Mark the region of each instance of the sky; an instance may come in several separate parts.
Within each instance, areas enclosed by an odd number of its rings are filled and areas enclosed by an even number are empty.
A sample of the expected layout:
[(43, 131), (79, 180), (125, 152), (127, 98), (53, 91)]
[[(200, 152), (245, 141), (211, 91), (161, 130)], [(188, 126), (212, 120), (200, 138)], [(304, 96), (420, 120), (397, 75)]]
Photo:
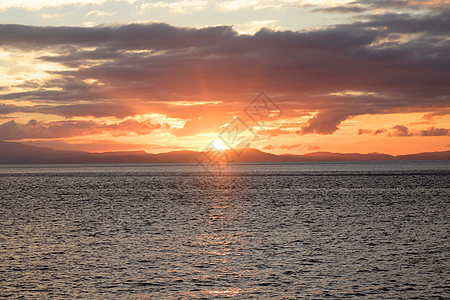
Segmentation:
[[(319, 151), (350, 153), (385, 153), (393, 155), (450, 150), (450, 1), (368, 0), (345, 1), (241, 0), (222, 1), (200, 0), (149, 1), (139, 0), (1, 0), (0, 8), (0, 140), (20, 142), (36, 146), (97, 152), (129, 150), (142, 150), (153, 153), (181, 150), (202, 150), (237, 118), (245, 118), (244, 110), (262, 90), (280, 109), (282, 115), (253, 128), (257, 136), (251, 147), (267, 152), (301, 154)], [(253, 126), (250, 120), (244, 120), (249, 127)]]

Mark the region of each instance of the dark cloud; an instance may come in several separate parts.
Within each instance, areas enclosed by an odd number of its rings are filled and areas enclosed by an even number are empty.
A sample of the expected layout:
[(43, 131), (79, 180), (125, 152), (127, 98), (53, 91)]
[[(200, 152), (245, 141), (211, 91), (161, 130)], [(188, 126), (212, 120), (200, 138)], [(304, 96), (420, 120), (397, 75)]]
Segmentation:
[(390, 136), (403, 137), (412, 136), (413, 134), (409, 131), (408, 127), (401, 125), (397, 125), (392, 128), (393, 131), (388, 135)]
[(412, 16), (408, 14), (397, 14), (393, 13), (385, 14), (373, 15), (370, 20), (364, 23), (365, 26), (372, 26), (380, 28), (383, 27), (389, 33), (418, 33), (439, 34), (448, 34), (450, 31), (450, 10), (447, 8), (440, 12), (431, 15), (417, 16)]
[(39, 105), (32, 108), (28, 108), (27, 111), (30, 112), (31, 111), (40, 113), (57, 115), (69, 118), (83, 116), (91, 116), (96, 118), (114, 116), (114, 117), (123, 118), (129, 116), (133, 116), (141, 112), (139, 108), (128, 105), (117, 103), (113, 103), (97, 101), (99, 103), (75, 104), (47, 106), (41, 106)]
[(450, 109), (442, 109), (442, 110), (431, 113), (425, 114), (423, 117), (423, 119), (430, 121), (434, 120), (436, 116), (437, 117), (441, 117), (450, 114)]
[[(0, 45), (5, 45), (12, 46), (22, 49), (42, 48), (53, 47), (57, 45), (65, 45), (67, 50), (78, 50), (71, 48), (76, 45), (87, 47), (97, 47), (101, 45), (117, 49), (131, 50), (144, 49), (160, 50), (207, 46), (213, 44), (221, 44), (226, 40), (231, 38), (237, 34), (229, 26), (218, 26), (199, 29), (187, 28), (177, 28), (164, 23), (149, 23), (145, 24), (132, 24), (115, 26), (79, 27), (69, 27), (65, 26), (55, 27), (44, 27), (13, 24), (1, 24), (1, 34)], [(98, 56), (89, 52), (90, 58), (99, 59), (105, 59), (103, 53)]]
[(376, 135), (384, 133), (388, 130), (385, 129), (378, 129), (374, 131), (373, 134), (374, 135)]
[(15, 105), (4, 104), (0, 103), (0, 115), (7, 115), (12, 113), (21, 111), (20, 107), (19, 107)]
[(341, 122), (349, 117), (349, 113), (342, 112), (324, 111), (326, 112), (321, 112), (309, 120), (307, 125), (301, 128), (300, 134), (307, 134), (311, 133), (324, 134), (331, 134), (337, 130), (338, 126)]
[(427, 1), (405, 0), (357, 0), (344, 5), (340, 5), (332, 7), (318, 8), (311, 10), (314, 12), (341, 13), (359, 13), (371, 11), (382, 10), (401, 10), (407, 9), (411, 10), (436, 9), (444, 8), (448, 7), (448, 2), (444, 0), (436, 1)]
[(358, 135), (369, 134), (373, 133), (372, 132), (372, 130), (366, 129), (359, 129), (358, 131)]
[(445, 136), (449, 135), (450, 131), (449, 129), (439, 128), (432, 127), (426, 130), (422, 130), (420, 133), (421, 136)]
[(16, 112), (31, 113), (37, 113), (57, 115), (69, 118), (82, 116), (103, 117), (112, 116), (122, 118), (135, 115), (140, 112), (139, 108), (123, 104), (111, 103), (98, 101), (97, 103), (78, 104), (56, 105), (44, 105), (24, 106), (20, 106), (9, 104), (0, 104), (0, 115), (8, 115)]
[(140, 135), (148, 134), (159, 129), (168, 129), (170, 125), (153, 123), (149, 120), (141, 122), (131, 119), (129, 119), (119, 123), (113, 124), (97, 123), (93, 121), (75, 121), (71, 120), (65, 121), (39, 122), (35, 120), (31, 120), (25, 124), (19, 124), (12, 120), (0, 125), (0, 140), (40, 139), (65, 138), (70, 137), (90, 135), (105, 133), (109, 133), (113, 136), (122, 136), (131, 134)]
[(343, 14), (352, 13), (360, 13), (369, 10), (369, 9), (370, 8), (353, 5), (344, 5), (340, 6), (321, 8), (314, 9), (311, 11), (316, 12), (335, 13), (345, 13)]
[(358, 131), (358, 135), (368, 134), (369, 135), (377, 135), (387, 132), (387, 130), (385, 129), (379, 129), (372, 131), (374, 130), (364, 129), (359, 129)]
[[(333, 134), (343, 120), (356, 115), (408, 112), (421, 112), (425, 114), (436, 114), (450, 106), (450, 88), (448, 84), (450, 59), (450, 9), (441, 10), (419, 15), (401, 14), (370, 15), (353, 23), (309, 31), (274, 31), (263, 29), (253, 35), (239, 35), (229, 26), (219, 26), (200, 29), (175, 27), (160, 23), (136, 24), (87, 28), (73, 27), (45, 27), (18, 25), (0, 25), (0, 45), (7, 49), (15, 48), (20, 50), (47, 49), (53, 55), (41, 56), (40, 60), (59, 63), (73, 69), (52, 72), (53, 79), (41, 83), (27, 82), (27, 91), (0, 94), (0, 99), (34, 101), (35, 107), (26, 109), (42, 113), (55, 114), (70, 118), (76, 116), (115, 116), (121, 118), (139, 113), (155, 112), (190, 120), (180, 135), (193, 134), (202, 128), (195, 118), (209, 113), (204, 110), (177, 108), (170, 104), (174, 101), (208, 101), (220, 99), (221, 103), (208, 106), (215, 111), (224, 113), (239, 110), (261, 90), (266, 90), (290, 117), (317, 112), (299, 132), (304, 133)], [(368, 94), (345, 94), (345, 91), (366, 91)], [(416, 34), (405, 41), (403, 34)], [(14, 107), (2, 108), (13, 112)]]

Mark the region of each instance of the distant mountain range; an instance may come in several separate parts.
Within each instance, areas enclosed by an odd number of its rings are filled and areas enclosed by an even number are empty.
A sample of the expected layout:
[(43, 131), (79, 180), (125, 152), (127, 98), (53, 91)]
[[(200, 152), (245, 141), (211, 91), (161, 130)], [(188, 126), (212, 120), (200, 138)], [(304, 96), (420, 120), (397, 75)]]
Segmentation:
[[(49, 148), (32, 146), (19, 143), (0, 141), (0, 164), (55, 164), (102, 163), (196, 163), (194, 157), (198, 156), (199, 152), (187, 150), (156, 154), (151, 154), (144, 151), (123, 151), (115, 152), (93, 153), (82, 151), (56, 150)], [(408, 160), (450, 160), (450, 151), (436, 152), (429, 152), (414, 154), (394, 156), (385, 154), (373, 153), (368, 154), (319, 152), (310, 153), (303, 155), (295, 155), (291, 154), (277, 155), (263, 152), (256, 149), (251, 148), (243, 151), (241, 155), (237, 156), (230, 150), (226, 150), (229, 160), (233, 162), (278, 162), (323, 161), (363, 161)]]

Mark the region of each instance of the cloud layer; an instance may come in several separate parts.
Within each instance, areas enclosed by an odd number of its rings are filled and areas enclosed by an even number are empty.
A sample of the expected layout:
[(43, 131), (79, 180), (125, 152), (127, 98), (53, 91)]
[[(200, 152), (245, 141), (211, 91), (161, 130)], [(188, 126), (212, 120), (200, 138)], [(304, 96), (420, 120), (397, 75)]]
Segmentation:
[(97, 123), (93, 121), (74, 121), (70, 120), (66, 121), (42, 122), (31, 120), (25, 124), (17, 124), (14, 120), (6, 122), (0, 125), (0, 140), (40, 139), (44, 139), (65, 138), (78, 136), (93, 135), (108, 133), (113, 136), (136, 135), (145, 135), (159, 129), (169, 129), (169, 124), (155, 124), (150, 121), (139, 122), (129, 118), (128, 120), (114, 124)]
[[(202, 129), (196, 120), (205, 113), (193, 107), (176, 107), (176, 101), (219, 101), (208, 108), (224, 115), (244, 106), (262, 89), (275, 98), (288, 116), (311, 115), (308, 123), (298, 130), (300, 134), (331, 134), (338, 130), (341, 122), (353, 116), (405, 112), (419, 112), (437, 116), (450, 107), (450, 87), (448, 83), (450, 59), (450, 9), (441, 9), (422, 14), (394, 14), (368, 15), (354, 23), (307, 31), (275, 31), (263, 29), (252, 35), (240, 35), (227, 25), (203, 28), (181, 28), (162, 23), (133, 24), (87, 28), (77, 27), (47, 27), (16, 25), (0, 25), (0, 47), (9, 51), (49, 52), (39, 57), (40, 61), (59, 64), (66, 69), (49, 71), (51, 79), (26, 82), (19, 87), (5, 87), (0, 92), (0, 100), (13, 100), (17, 105), (0, 105), (0, 113), (5, 115), (17, 112), (37, 112), (71, 118), (75, 116), (112, 117), (122, 118), (145, 113), (158, 113), (189, 120), (182, 135), (199, 133)], [(26, 136), (18, 133), (9, 133), (9, 137)], [(27, 101), (27, 105), (18, 105), (22, 101)]]

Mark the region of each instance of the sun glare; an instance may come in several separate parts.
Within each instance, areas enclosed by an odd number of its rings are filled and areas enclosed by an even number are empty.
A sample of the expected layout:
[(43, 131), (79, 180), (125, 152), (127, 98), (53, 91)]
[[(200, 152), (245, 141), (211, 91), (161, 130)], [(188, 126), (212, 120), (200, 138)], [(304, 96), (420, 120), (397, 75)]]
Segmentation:
[(213, 148), (218, 151), (222, 151), (226, 149), (226, 146), (219, 140), (215, 140), (213, 143)]

